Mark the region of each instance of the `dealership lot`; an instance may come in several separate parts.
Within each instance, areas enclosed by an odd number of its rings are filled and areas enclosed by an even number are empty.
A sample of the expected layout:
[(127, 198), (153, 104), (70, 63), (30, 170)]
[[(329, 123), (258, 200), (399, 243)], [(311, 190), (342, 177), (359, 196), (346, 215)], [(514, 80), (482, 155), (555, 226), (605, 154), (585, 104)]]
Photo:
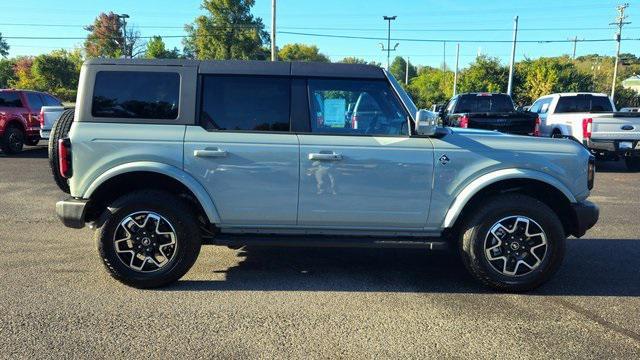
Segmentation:
[(451, 253), (425, 253), (417, 250), (349, 249), (270, 249), (256, 248), (236, 250), (205, 246), (194, 268), (177, 285), (159, 290), (134, 290), (109, 278), (97, 257), (91, 230), (74, 231), (63, 227), (53, 212), (54, 203), (63, 196), (50, 177), (45, 148), (40, 145), (12, 158), (0, 154), (0, 342), (1, 358), (74, 356), (80, 358), (161, 356), (211, 358), (308, 358), (403, 357), (636, 358), (640, 357), (640, 173), (627, 173), (622, 163), (600, 163), (592, 200), (601, 206), (601, 221), (582, 239), (569, 239), (565, 263), (550, 283), (529, 294), (511, 295), (491, 293), (473, 282)]

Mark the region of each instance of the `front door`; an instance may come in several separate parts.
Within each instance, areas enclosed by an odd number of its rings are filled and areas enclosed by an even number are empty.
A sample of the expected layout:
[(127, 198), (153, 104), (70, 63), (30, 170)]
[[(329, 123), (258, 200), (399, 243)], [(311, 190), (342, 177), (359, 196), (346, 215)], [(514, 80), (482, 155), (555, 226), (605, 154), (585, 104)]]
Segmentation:
[(202, 82), (202, 91), (200, 115), (200, 126), (187, 126), (185, 137), (185, 169), (205, 186), (213, 200), (223, 225), (258, 226), (283, 225), (296, 225), (299, 171), (299, 145), (297, 136), (289, 132), (290, 90), (290, 80), (286, 78), (252, 76), (204, 75)]
[(426, 223), (431, 192), (433, 168), (433, 149), (431, 141), (427, 138), (409, 137), (407, 113), (386, 81), (368, 80), (319, 80), (309, 79), (308, 85), (311, 120), (310, 134), (300, 134), (300, 194), (298, 222), (302, 227), (323, 228), (396, 229), (423, 229)]

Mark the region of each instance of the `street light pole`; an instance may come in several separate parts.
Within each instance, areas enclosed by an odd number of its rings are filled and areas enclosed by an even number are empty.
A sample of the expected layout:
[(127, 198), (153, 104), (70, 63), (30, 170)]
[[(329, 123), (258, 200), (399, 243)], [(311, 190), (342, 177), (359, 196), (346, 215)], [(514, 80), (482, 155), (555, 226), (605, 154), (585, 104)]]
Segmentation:
[(276, 61), (277, 59), (276, 46), (276, 0), (272, 0), (272, 5), (271, 38), (271, 61)]
[(127, 45), (126, 24), (126, 19), (128, 19), (130, 15), (126, 14), (121, 14), (117, 15), (117, 17), (122, 20), (123, 26), (123, 55), (126, 60), (127, 56), (127, 52), (128, 54)]
[(460, 49), (460, 45), (458, 42), (456, 50), (456, 59), (454, 76), (453, 95), (453, 96), (457, 95), (457, 89), (458, 75), (459, 63)]
[(383, 16), (384, 20), (388, 21), (388, 31), (387, 46), (386, 50), (382, 45), (383, 51), (387, 51), (387, 70), (389, 70), (390, 66), (390, 53), (391, 51), (395, 51), (398, 45), (399, 45), (397, 42), (393, 49), (391, 49), (390, 44), (390, 33), (391, 21), (395, 20), (398, 16)]
[(518, 21), (519, 17), (517, 15), (514, 19), (514, 26), (513, 39), (511, 56), (509, 76), (508, 83), (508, 87), (507, 91), (508, 95), (512, 96), (513, 84), (514, 68), (516, 49), (517, 39), (518, 25)]

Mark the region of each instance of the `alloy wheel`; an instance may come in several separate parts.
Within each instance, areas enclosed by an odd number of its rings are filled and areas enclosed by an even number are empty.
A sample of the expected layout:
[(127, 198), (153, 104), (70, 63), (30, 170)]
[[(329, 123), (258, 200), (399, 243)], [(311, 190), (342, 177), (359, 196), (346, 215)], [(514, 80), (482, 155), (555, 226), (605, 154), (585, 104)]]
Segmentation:
[(156, 213), (151, 211), (142, 211), (128, 215), (119, 224), (114, 234), (114, 245), (117, 256), (126, 266), (135, 271), (148, 273), (157, 271), (167, 266), (175, 257), (177, 246), (177, 236), (173, 226), (167, 219)]
[(528, 274), (537, 269), (541, 264), (547, 254), (548, 246), (547, 237), (541, 226), (533, 220), (525, 216), (518, 215), (504, 218), (500, 220), (491, 226), (485, 238), (484, 245), (484, 252), (487, 260), (495, 271), (507, 276), (523, 276)]

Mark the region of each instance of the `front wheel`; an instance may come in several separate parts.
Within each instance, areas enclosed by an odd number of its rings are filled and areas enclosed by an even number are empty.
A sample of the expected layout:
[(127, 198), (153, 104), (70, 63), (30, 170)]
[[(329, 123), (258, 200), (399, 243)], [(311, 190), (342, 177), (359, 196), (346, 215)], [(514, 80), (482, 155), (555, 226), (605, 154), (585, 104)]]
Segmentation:
[(516, 292), (531, 290), (546, 282), (557, 270), (564, 256), (565, 236), (562, 224), (555, 212), (545, 204), (533, 198), (518, 194), (492, 196), (478, 204), (463, 225), (460, 243), (461, 254), (466, 267), (472, 276), (485, 285), (499, 291)]
[(630, 155), (625, 157), (625, 164), (628, 170), (633, 172), (637, 172), (640, 171), (640, 155), (634, 156)]
[(151, 288), (160, 287), (175, 282), (189, 270), (196, 260), (201, 246), (201, 239), (194, 213), (184, 201), (168, 193), (157, 191), (140, 191), (123, 196), (110, 205), (103, 215), (102, 225), (95, 233), (99, 254), (106, 268), (112, 276), (124, 284), (138, 288)]

